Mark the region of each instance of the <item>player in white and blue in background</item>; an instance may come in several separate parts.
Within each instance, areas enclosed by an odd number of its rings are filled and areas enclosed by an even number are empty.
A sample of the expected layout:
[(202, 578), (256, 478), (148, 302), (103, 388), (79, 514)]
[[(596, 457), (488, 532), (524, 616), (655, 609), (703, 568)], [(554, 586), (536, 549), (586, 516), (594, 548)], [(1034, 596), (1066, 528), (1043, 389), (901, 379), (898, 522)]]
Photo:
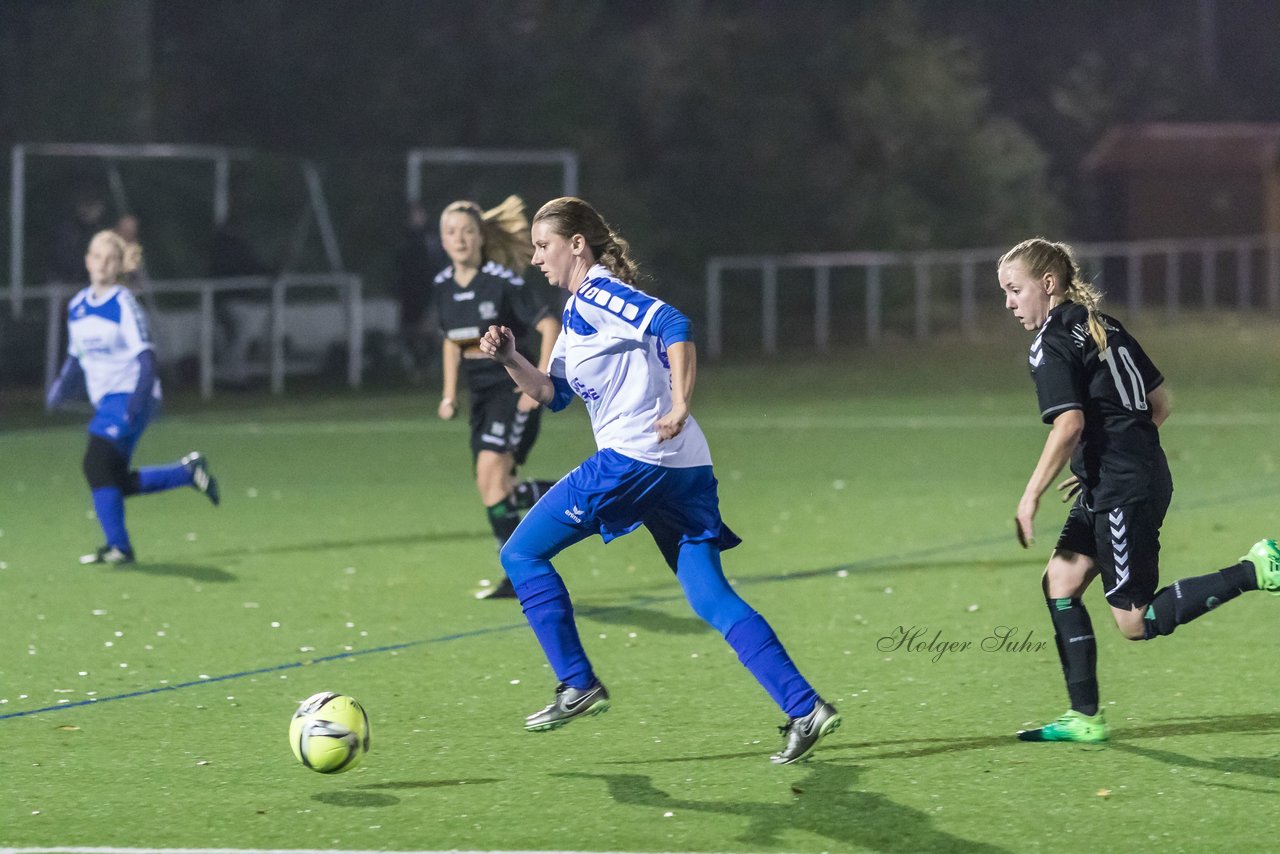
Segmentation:
[(96, 234), (88, 246), (86, 265), (91, 285), (74, 295), (68, 306), (68, 355), (60, 373), (48, 391), (46, 403), (50, 412), (67, 400), (86, 394), (96, 411), (88, 427), (89, 439), (82, 466), (105, 541), (95, 553), (82, 556), (81, 563), (132, 564), (135, 554), (125, 523), (124, 498), (136, 494), (147, 494), (191, 485), (216, 505), (220, 502), (217, 481), (208, 472), (206, 459), (196, 451), (175, 462), (131, 471), (129, 467), (134, 449), (160, 401), (160, 383), (156, 376), (155, 357), (145, 315), (130, 291), (118, 279), (138, 264), (118, 234), (108, 230)]
[(785, 746), (770, 759), (784, 765), (802, 758), (841, 721), (835, 707), (823, 700), (799, 672), (769, 624), (734, 591), (723, 574), (719, 553), (742, 542), (721, 519), (708, 444), (688, 409), (696, 372), (696, 356), (688, 320), (677, 309), (635, 288), (636, 267), (627, 246), (588, 203), (568, 196), (545, 203), (532, 221), (533, 260), (551, 284), (570, 291), (548, 373), (541, 372), (516, 350), (510, 329), (491, 325), (480, 341), (481, 351), (503, 365), (523, 391), (555, 412), (565, 408), (575, 395), (583, 399), (590, 415), (599, 451), (563, 478), (532, 507), (501, 551), (501, 560), (526, 615), (560, 683), (550, 705), (525, 719), (527, 731), (553, 730), (575, 718), (608, 710), (609, 694), (592, 669), (578, 634), (569, 593), (549, 560), (565, 548), (598, 533), (607, 542), (643, 525), (649, 530), (695, 612), (724, 636), (744, 664), (788, 717)]

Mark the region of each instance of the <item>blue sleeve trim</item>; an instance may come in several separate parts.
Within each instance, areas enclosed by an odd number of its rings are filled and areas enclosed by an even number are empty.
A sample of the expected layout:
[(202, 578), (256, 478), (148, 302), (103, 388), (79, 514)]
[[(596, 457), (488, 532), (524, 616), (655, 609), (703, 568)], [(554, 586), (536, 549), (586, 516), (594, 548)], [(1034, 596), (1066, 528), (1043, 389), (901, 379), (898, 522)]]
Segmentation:
[(566, 408), (573, 399), (575, 395), (567, 379), (552, 374), (550, 378), (554, 387), (554, 394), (552, 399), (547, 405), (550, 410), (554, 412), (558, 412)]
[(139, 370), (138, 385), (130, 397), (127, 408), (127, 412), (131, 418), (142, 412), (152, 395), (155, 378), (155, 356), (154, 351), (147, 349), (138, 354)]
[(660, 338), (665, 346), (669, 347), (673, 344), (692, 340), (692, 328), (690, 320), (682, 313), (669, 304), (664, 304), (654, 314), (650, 322), (648, 331)]

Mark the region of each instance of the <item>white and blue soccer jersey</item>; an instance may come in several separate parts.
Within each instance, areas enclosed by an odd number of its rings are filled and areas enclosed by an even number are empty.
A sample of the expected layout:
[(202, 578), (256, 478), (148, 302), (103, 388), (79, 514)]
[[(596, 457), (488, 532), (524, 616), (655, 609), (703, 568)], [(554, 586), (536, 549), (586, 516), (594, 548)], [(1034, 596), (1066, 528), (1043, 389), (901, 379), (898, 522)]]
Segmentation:
[[(69, 355), (77, 359), (83, 371), (90, 400), (96, 407), (104, 396), (118, 393), (131, 394), (136, 390), (139, 380), (139, 354), (153, 348), (145, 315), (133, 296), (125, 287), (116, 284), (102, 298), (94, 298), (91, 287), (83, 289), (72, 298), (68, 308)], [(153, 385), (152, 396), (159, 399), (160, 385), (158, 378)]]
[(671, 409), (671, 374), (663, 342), (648, 327), (664, 302), (616, 279), (602, 264), (591, 267), (583, 284), (568, 298), (563, 315), (563, 328), (553, 351), (549, 372), (553, 379), (563, 380), (586, 404), (599, 450), (611, 449), (631, 459), (663, 467), (680, 468), (712, 465), (705, 436), (694, 419), (689, 417), (679, 435), (661, 443), (654, 424)]

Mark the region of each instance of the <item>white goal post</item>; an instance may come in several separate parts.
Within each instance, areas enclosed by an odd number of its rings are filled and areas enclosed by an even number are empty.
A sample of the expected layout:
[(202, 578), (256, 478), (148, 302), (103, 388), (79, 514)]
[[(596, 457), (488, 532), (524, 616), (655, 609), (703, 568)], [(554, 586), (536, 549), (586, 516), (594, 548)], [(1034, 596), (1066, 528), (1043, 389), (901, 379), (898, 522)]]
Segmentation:
[(562, 175), (562, 194), (568, 196), (578, 195), (579, 171), (579, 158), (576, 151), (569, 149), (491, 149), (447, 148), (418, 148), (408, 150), (406, 160), (406, 199), (411, 203), (419, 203), (421, 199), (423, 164), (458, 166), (472, 164), (487, 165), (560, 165)]

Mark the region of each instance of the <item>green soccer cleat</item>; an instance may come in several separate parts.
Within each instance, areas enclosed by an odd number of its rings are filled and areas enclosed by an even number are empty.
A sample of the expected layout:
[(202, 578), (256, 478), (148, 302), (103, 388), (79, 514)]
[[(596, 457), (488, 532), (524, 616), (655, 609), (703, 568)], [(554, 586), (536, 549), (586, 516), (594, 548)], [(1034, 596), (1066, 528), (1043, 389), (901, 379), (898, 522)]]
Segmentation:
[(603, 684), (597, 680), (589, 689), (576, 689), (562, 683), (557, 687), (555, 697), (546, 708), (526, 718), (524, 726), (527, 731), (547, 731), (561, 727), (578, 717), (597, 715), (607, 711), (611, 705), (609, 695)]
[(1069, 710), (1053, 722), (1036, 729), (1018, 731), (1017, 736), (1019, 740), (1038, 742), (1060, 742), (1103, 743), (1109, 739), (1109, 730), (1104, 713), (1101, 708), (1095, 716), (1088, 716), (1074, 710)]
[(1249, 561), (1254, 567), (1257, 581), (1258, 589), (1269, 592), (1275, 595), (1280, 595), (1280, 547), (1275, 539), (1264, 539), (1255, 544), (1246, 555), (1240, 558), (1241, 562)]

